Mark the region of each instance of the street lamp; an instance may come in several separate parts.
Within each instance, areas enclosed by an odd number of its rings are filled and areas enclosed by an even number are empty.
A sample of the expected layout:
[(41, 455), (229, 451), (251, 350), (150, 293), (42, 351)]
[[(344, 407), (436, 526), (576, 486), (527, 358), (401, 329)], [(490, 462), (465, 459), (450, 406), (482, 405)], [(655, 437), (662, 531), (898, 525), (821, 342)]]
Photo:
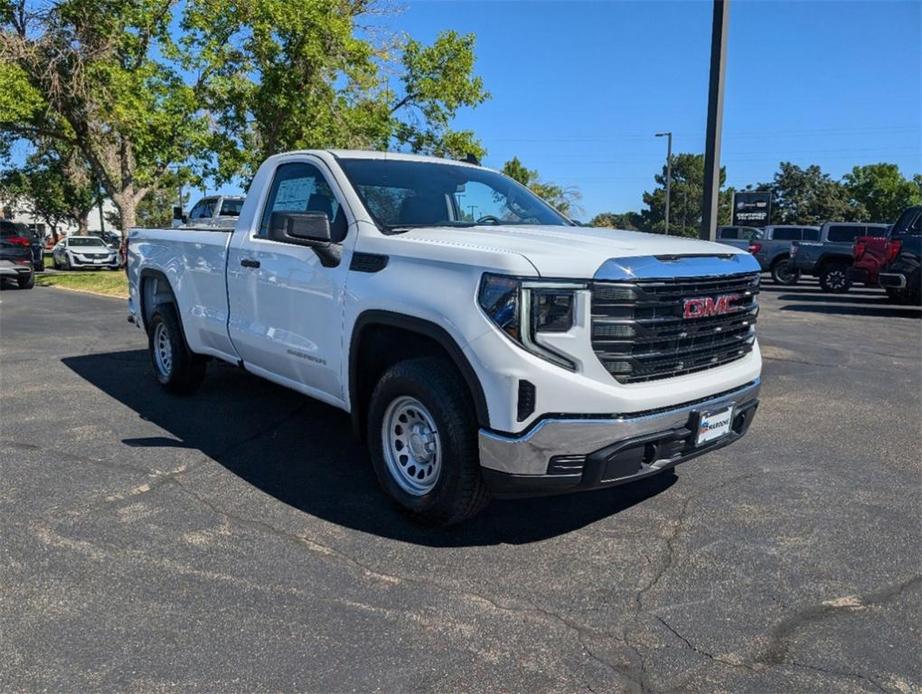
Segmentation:
[(666, 186), (665, 215), (665, 233), (669, 235), (670, 205), (671, 181), (671, 162), (672, 136), (672, 132), (661, 132), (654, 135), (657, 137), (667, 137), (667, 163)]

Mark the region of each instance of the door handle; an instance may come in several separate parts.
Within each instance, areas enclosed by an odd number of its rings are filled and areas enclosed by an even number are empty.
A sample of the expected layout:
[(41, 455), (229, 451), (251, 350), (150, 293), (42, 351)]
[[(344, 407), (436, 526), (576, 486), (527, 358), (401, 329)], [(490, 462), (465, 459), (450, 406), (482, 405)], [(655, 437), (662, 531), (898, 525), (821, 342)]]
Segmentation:
[(260, 268), (260, 261), (247, 258), (243, 258), (240, 262), (241, 266), (251, 268)]

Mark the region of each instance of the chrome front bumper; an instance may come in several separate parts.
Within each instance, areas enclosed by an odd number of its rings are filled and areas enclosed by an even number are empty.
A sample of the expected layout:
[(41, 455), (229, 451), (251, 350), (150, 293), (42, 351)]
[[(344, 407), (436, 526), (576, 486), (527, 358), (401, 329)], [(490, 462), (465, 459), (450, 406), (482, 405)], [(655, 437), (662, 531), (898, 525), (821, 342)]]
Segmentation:
[[(688, 459), (731, 443), (746, 433), (757, 406), (761, 380), (757, 379), (743, 387), (705, 399), (672, 408), (606, 418), (585, 418), (567, 417), (543, 419), (523, 435), (512, 436), (481, 429), (479, 437), (480, 462), (486, 479), (499, 493), (549, 493), (619, 484), (644, 477), (672, 467)], [(730, 434), (714, 442), (697, 447), (693, 444), (697, 433), (697, 419), (700, 413), (717, 411), (733, 405), (733, 428)]]

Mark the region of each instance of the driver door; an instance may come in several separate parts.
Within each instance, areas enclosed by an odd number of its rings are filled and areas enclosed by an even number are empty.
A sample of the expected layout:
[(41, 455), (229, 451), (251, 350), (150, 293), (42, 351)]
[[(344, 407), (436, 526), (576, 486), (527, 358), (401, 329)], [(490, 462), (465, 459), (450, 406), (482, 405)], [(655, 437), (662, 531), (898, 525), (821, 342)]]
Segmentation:
[[(261, 214), (259, 227), (252, 232), (236, 233), (229, 251), (227, 276), (230, 311), (229, 335), (248, 370), (322, 400), (341, 406), (345, 399), (341, 383), (343, 298), (354, 237), (346, 238), (349, 225), (348, 212), (341, 203), (342, 197), (332, 180), (321, 168), (322, 164), (306, 158), (302, 161), (286, 161), (277, 167)], [(274, 212), (322, 212), (328, 216), (333, 240), (344, 245), (341, 262), (335, 267), (324, 267), (313, 248), (268, 239), (270, 215)]]

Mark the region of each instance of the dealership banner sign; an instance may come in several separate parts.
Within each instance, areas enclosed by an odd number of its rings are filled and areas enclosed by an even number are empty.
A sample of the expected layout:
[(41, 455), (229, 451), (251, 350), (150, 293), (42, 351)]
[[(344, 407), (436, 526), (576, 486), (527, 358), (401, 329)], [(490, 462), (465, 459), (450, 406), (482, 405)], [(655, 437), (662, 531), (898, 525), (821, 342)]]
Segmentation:
[(770, 224), (771, 218), (771, 191), (744, 191), (734, 193), (732, 221), (733, 226), (750, 226), (761, 227)]

